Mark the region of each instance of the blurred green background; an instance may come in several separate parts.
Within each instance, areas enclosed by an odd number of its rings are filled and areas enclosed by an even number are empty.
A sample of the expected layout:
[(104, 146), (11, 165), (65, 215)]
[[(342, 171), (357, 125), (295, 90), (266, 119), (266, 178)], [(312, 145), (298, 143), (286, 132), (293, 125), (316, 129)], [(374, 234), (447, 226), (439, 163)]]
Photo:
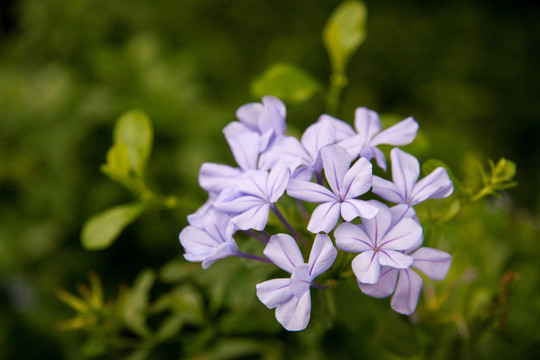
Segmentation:
[[(235, 118), (236, 107), (256, 99), (250, 92), (251, 82), (273, 63), (283, 61), (300, 66), (325, 85), (330, 74), (329, 61), (321, 41), (321, 29), (340, 1), (276, 0), (158, 0), (2, 0), (0, 10), (0, 359), (80, 359), (81, 332), (59, 332), (56, 324), (75, 315), (54, 293), (60, 288), (72, 291), (93, 271), (100, 277), (108, 297), (116, 296), (119, 284), (131, 284), (143, 268), (158, 269), (183, 254), (177, 238), (193, 208), (149, 212), (125, 231), (110, 249), (97, 252), (86, 252), (80, 244), (80, 229), (87, 218), (111, 206), (130, 201), (131, 195), (98, 171), (110, 145), (114, 121), (125, 111), (137, 107), (152, 117), (156, 137), (148, 171), (150, 184), (161, 193), (190, 197), (202, 204), (206, 196), (197, 183), (197, 172), (203, 161), (233, 163), (220, 129)], [(342, 321), (320, 337), (283, 333), (276, 327), (262, 337), (284, 351), (275, 356), (312, 358), (332, 353), (341, 358), (371, 357), (386, 343), (390, 358), (461, 358), (538, 358), (540, 354), (540, 251), (538, 226), (540, 206), (540, 151), (539, 62), (540, 6), (536, 3), (485, 0), (434, 2), (389, 0), (368, 2), (368, 38), (351, 60), (348, 69), (349, 80), (337, 116), (351, 123), (357, 105), (403, 118), (413, 115), (428, 139), (420, 156), (444, 159), (459, 177), (464, 175), (466, 156), (497, 160), (503, 156), (516, 162), (518, 184), (499, 200), (481, 201), (441, 228), (442, 248), (452, 253), (455, 261), (445, 288), (454, 292), (447, 306), (451, 320), (436, 317), (420, 324), (413, 349), (393, 351), (391, 324), (402, 324), (409, 333), (410, 320), (391, 313), (387, 302), (366, 300), (359, 292), (341, 297), (350, 304), (337, 307)], [(316, 96), (304, 104), (288, 104), (288, 127), (301, 132), (325, 111), (324, 98)], [(190, 355), (173, 340), (172, 344), (148, 358), (179, 358)], [(274, 321), (272, 312), (256, 302), (251, 302), (267, 323)], [(313, 342), (321, 346), (315, 353), (289, 352), (292, 345), (311, 350)], [(379, 319), (368, 316), (366, 309), (389, 313)], [(245, 331), (245, 337), (260, 337), (260, 329)], [(345, 310), (356, 301), (362, 301), (361, 310)], [(358, 326), (345, 327), (347, 316), (354, 318)], [(165, 292), (163, 283), (153, 293)], [(109, 353), (101, 358), (123, 358)], [(258, 358), (248, 351), (243, 358)], [(507, 289), (505, 276), (513, 279)], [(463, 321), (469, 334), (463, 335)]]

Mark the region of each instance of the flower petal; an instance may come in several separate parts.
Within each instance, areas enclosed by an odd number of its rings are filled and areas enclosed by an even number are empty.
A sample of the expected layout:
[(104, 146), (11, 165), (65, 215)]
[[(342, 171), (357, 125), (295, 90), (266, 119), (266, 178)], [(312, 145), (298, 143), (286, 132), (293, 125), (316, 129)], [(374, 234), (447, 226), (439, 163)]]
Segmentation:
[(382, 131), (372, 138), (370, 144), (374, 146), (382, 144), (387, 144), (397, 146), (401, 146), (406, 145), (412, 142), (416, 136), (418, 130), (419, 124), (411, 117), (409, 117), (396, 124)]
[(358, 282), (359, 287), (362, 292), (367, 295), (376, 298), (382, 298), (390, 296), (394, 292), (399, 272), (399, 270), (393, 268), (387, 267), (382, 267), (381, 273), (378, 282), (374, 284), (366, 284)]
[(364, 219), (370, 219), (374, 217), (380, 209), (372, 205), (369, 201), (365, 201), (357, 199), (350, 199), (342, 203), (341, 208), (341, 213), (344, 220), (350, 221), (359, 216)]
[(380, 248), (395, 250), (407, 250), (415, 244), (422, 235), (422, 228), (415, 220), (408, 218), (404, 218), (388, 230), (388, 231), (380, 241), (379, 244)]
[(290, 288), (292, 292), (295, 297), (300, 298), (305, 292), (309, 290), (311, 283), (310, 268), (308, 264), (300, 264), (302, 265), (296, 266), (291, 276), (290, 283)]
[(284, 192), (287, 187), (291, 173), (286, 162), (278, 164), (270, 171), (266, 185), (266, 197), (271, 204), (277, 202)]
[(362, 218), (362, 225), (364, 229), (372, 241), (375, 246), (379, 246), (380, 241), (381, 241), (388, 230), (391, 223), (391, 213), (389, 208), (384, 204), (374, 200), (367, 202), (375, 207), (377, 207), (379, 210), (375, 216), (371, 218)]
[(186, 252), (184, 256), (188, 261), (197, 262), (202, 261), (211, 254), (213, 250), (223, 243), (220, 240), (212, 238), (209, 234), (202, 230), (193, 226), (187, 226), (180, 232), (179, 239)]
[(439, 281), (445, 278), (452, 261), (452, 256), (449, 254), (443, 251), (427, 247), (420, 248), (411, 255), (414, 260), (412, 267), (413, 267), (421, 271), (431, 279), (434, 280)]
[(321, 185), (303, 180), (291, 179), (288, 184), (287, 189), (287, 194), (291, 197), (305, 201), (318, 203), (323, 202), (334, 202), (337, 200), (335, 195), (329, 190), (325, 187)]
[(335, 129), (330, 122), (317, 122), (317, 123), (310, 125), (305, 131), (301, 138), (301, 142), (313, 161), (315, 161), (319, 155), (319, 151), (325, 146), (334, 143), (335, 137)]
[(367, 192), (371, 188), (372, 184), (373, 175), (372, 174), (372, 165), (368, 160), (364, 158), (360, 158), (346, 173), (344, 178), (343, 185), (343, 199), (350, 199), (355, 198)]
[(324, 234), (317, 234), (314, 241), (310, 254), (308, 263), (310, 271), (309, 272), (311, 280), (312, 280), (330, 268), (334, 262), (337, 256), (337, 251), (332, 242), (329, 236)]
[(400, 269), (405, 269), (409, 267), (413, 262), (413, 258), (410, 256), (398, 251), (392, 250), (381, 250), (379, 253), (379, 261), (382, 266), (387, 266)]
[(318, 206), (313, 212), (309, 223), (307, 227), (307, 230), (313, 233), (325, 232), (326, 233), (330, 232), (338, 222), (340, 215), (340, 203), (332, 202), (327, 202)]
[(240, 197), (229, 199), (222, 199), (218, 198), (213, 206), (218, 210), (224, 212), (236, 214), (241, 213), (247, 211), (252, 208), (259, 206), (266, 203), (260, 198), (255, 196), (240, 196)]
[(238, 251), (238, 247), (232, 238), (231, 241), (227, 243), (222, 244), (216, 248), (214, 250), (210, 255), (203, 260), (202, 265), (202, 269), (206, 269), (210, 266), (216, 261), (223, 258), (233, 255)]
[(442, 198), (450, 195), (453, 191), (453, 182), (451, 181), (447, 172), (443, 167), (438, 167), (432, 172), (417, 183), (413, 191), (411, 204), (414, 205), (419, 203), (429, 198)]
[(352, 136), (356, 135), (355, 131), (349, 124), (344, 121), (331, 116), (326, 114), (322, 114), (317, 121), (318, 123), (325, 122), (330, 123), (335, 130), (335, 143), (340, 142)]
[(382, 127), (379, 116), (376, 112), (371, 110), (364, 107), (360, 107), (355, 110), (355, 128), (358, 133), (364, 137), (364, 142), (369, 140), (377, 133), (381, 131)]
[(372, 250), (374, 245), (371, 238), (367, 234), (362, 227), (355, 224), (349, 223), (343, 223), (338, 226), (334, 232), (336, 242), (336, 246), (341, 250), (349, 252), (357, 253)]
[(418, 178), (420, 171), (419, 162), (414, 156), (407, 153), (398, 148), (394, 148), (391, 152), (392, 170), (392, 175), (393, 181), (405, 201), (403, 202), (409, 202), (412, 196), (414, 187)]
[(395, 291), (391, 301), (391, 306), (393, 310), (401, 314), (410, 315), (415, 311), (422, 286), (422, 278), (412, 270), (407, 269), (399, 271), (399, 277)]
[(405, 200), (401, 191), (394, 183), (384, 179), (377, 176), (373, 176), (373, 188), (372, 192), (384, 199), (391, 202), (396, 203), (404, 203)]
[(258, 127), (261, 134), (271, 130), (275, 136), (284, 135), (286, 128), (285, 118), (286, 114), (286, 110), (285, 106), (282, 101), (277, 98), (273, 96), (266, 96), (262, 98), (263, 108), (261, 112), (260, 117), (258, 121)]
[(257, 169), (257, 165), (259, 152), (258, 150), (260, 146), (260, 137), (257, 133), (251, 132), (247, 132), (228, 138), (227, 138), (230, 148), (237, 163), (242, 170)]
[(310, 291), (306, 291), (300, 299), (293, 297), (287, 302), (277, 307), (276, 312), (276, 318), (281, 325), (288, 331), (297, 331), (304, 330), (307, 326), (310, 320), (311, 306), (311, 302)]
[(276, 265), (282, 269), (292, 274), (295, 267), (304, 264), (304, 260), (296, 242), (289, 234), (278, 234), (271, 237), (263, 252), (264, 255), (268, 258)]
[(262, 231), (265, 227), (267, 223), (269, 214), (270, 204), (266, 203), (261, 204), (253, 207), (235, 216), (231, 220), (239, 229), (243, 230), (254, 229), (258, 231)]
[(238, 108), (236, 112), (236, 117), (247, 127), (252, 131), (258, 131), (258, 124), (259, 118), (263, 109), (263, 105), (261, 103), (251, 102), (253, 103), (248, 103)]
[(363, 283), (371, 284), (375, 284), (379, 279), (380, 274), (381, 270), (381, 266), (379, 262), (379, 256), (377, 252), (369, 250), (361, 253), (354, 258), (351, 265), (354, 273), (359, 281)]
[(290, 300), (293, 296), (289, 286), (290, 282), (290, 278), (280, 278), (278, 279), (272, 279), (256, 285), (256, 292), (257, 296), (261, 302), (269, 308), (272, 309)]
[(343, 147), (336, 145), (328, 145), (321, 149), (321, 156), (326, 178), (331, 189), (337, 195), (344, 195), (343, 186), (344, 179), (349, 167), (352, 159), (348, 152)]
[(205, 190), (209, 192), (213, 192), (218, 193), (225, 187), (229, 185), (232, 181), (240, 176), (242, 172), (238, 169), (226, 165), (211, 163), (203, 163), (199, 172), (199, 183), (201, 187)]

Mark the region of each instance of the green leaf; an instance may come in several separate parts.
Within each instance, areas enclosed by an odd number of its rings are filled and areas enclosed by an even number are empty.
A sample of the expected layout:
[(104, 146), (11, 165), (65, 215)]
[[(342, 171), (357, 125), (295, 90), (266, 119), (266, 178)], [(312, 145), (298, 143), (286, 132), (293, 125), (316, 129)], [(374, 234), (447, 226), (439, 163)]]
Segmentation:
[(148, 310), (149, 299), (150, 291), (156, 279), (156, 275), (154, 271), (150, 270), (145, 270), (137, 276), (136, 280), (125, 299), (123, 310), (123, 315), (124, 321), (128, 328), (140, 335), (144, 336), (150, 334), (150, 330), (146, 325), (146, 321)]
[(301, 69), (291, 64), (283, 63), (276, 63), (268, 68), (263, 74), (252, 83), (252, 93), (258, 98), (268, 95), (276, 96), (282, 100), (296, 103), (300, 103), (308, 100), (316, 93), (322, 90), (322, 86), (310, 75)]
[(131, 168), (140, 176), (143, 177), (147, 161), (152, 149), (153, 137), (153, 130), (151, 121), (146, 114), (138, 110), (132, 110), (122, 115), (118, 120), (115, 126), (113, 137), (114, 144), (123, 144), (127, 146)]
[(130, 174), (131, 166), (129, 156), (129, 149), (125, 144), (119, 143), (113, 145), (108, 151), (106, 157), (106, 163), (101, 166), (101, 171), (113, 180), (130, 189), (132, 185), (132, 180)]
[(323, 31), (323, 41), (329, 55), (334, 73), (344, 74), (346, 66), (350, 57), (365, 40), (366, 37), (367, 9), (363, 3), (358, 1), (346, 1), (341, 4), (332, 14)]
[(104, 249), (110, 246), (118, 236), (122, 230), (140, 216), (148, 207), (148, 203), (138, 202), (116, 206), (94, 216), (87, 220), (82, 229), (81, 238), (82, 245), (88, 250), (97, 250)]

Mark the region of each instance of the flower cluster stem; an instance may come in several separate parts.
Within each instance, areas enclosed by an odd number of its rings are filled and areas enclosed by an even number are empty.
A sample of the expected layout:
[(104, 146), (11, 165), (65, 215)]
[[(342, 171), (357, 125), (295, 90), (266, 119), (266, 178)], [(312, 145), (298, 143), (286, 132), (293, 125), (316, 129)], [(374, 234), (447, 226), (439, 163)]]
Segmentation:
[(284, 217), (275, 204), (272, 204), (271, 208), (278, 218), (285, 226), (289, 231), (294, 238), (301, 244), (305, 246), (307, 246), (307, 242), (306, 241), (291, 225)]

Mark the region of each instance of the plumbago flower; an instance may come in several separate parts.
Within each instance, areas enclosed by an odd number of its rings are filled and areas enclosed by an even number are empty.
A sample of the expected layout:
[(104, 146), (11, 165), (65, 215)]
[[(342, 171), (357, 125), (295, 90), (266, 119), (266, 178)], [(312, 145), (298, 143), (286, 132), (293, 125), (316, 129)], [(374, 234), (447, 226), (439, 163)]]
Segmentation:
[[(179, 238), (188, 261), (201, 262), (204, 270), (220, 259), (231, 256), (242, 257), (275, 265), (289, 273), (290, 277), (264, 281), (256, 286), (256, 295), (267, 308), (276, 309), (275, 316), (285, 329), (292, 331), (305, 329), (311, 318), (311, 287), (324, 288), (313, 281), (329, 269), (339, 253), (328, 234), (340, 223), (334, 232), (335, 244), (339, 250), (358, 254), (351, 265), (361, 291), (373, 297), (384, 297), (392, 295), (391, 306), (397, 313), (410, 314), (415, 310), (423, 280), (413, 269), (423, 272), (434, 281), (445, 277), (451, 262), (451, 255), (438, 250), (422, 246), (422, 229), (412, 206), (430, 198), (441, 198), (451, 195), (453, 187), (445, 169), (439, 168), (419, 181), (420, 166), (415, 157), (395, 147), (391, 152), (393, 182), (373, 175), (370, 159), (374, 158), (378, 165), (386, 171), (386, 160), (378, 144), (405, 145), (413, 141), (419, 126), (411, 117), (383, 131), (377, 113), (365, 108), (358, 108), (355, 113), (355, 130), (347, 122), (322, 114), (316, 123), (307, 128), (300, 140), (285, 134), (285, 105), (275, 97), (265, 96), (260, 103), (245, 104), (236, 111), (238, 120), (227, 125), (223, 131), (237, 167), (205, 162), (199, 171), (199, 185), (209, 193), (207, 202), (187, 218), (189, 225), (181, 231)], [(306, 220), (299, 229), (292, 226), (278, 208), (278, 202), (286, 195), (297, 200), (298, 210)], [(265, 244), (264, 257), (242, 252), (233, 237), (238, 230)], [(267, 225), (271, 210), (289, 233), (268, 234)], [(391, 208), (378, 201), (362, 199), (371, 189), (384, 200), (398, 204)], [(318, 204), (311, 214), (306, 213), (301, 200)], [(305, 264), (298, 242), (310, 250), (309, 260)], [(307, 231), (317, 234), (313, 242), (306, 241), (301, 234)]]
[(304, 262), (300, 249), (293, 238), (285, 233), (272, 236), (263, 253), (277, 266), (291, 274), (291, 278), (272, 279), (256, 285), (257, 295), (261, 302), (271, 309), (276, 308), (276, 318), (283, 327), (291, 332), (305, 329), (309, 323), (311, 310), (310, 288), (313, 284), (313, 280), (331, 267), (337, 255), (337, 251), (328, 235), (318, 234), (315, 238), (308, 262)]
[(392, 221), (392, 211), (385, 205), (374, 200), (370, 202), (379, 210), (373, 219), (362, 218), (362, 224), (342, 223), (334, 232), (337, 247), (343, 251), (359, 253), (352, 262), (352, 269), (359, 282), (370, 284), (378, 283), (382, 266), (400, 269), (406, 269), (412, 264), (413, 258), (402, 252), (415, 244), (422, 235), (422, 228), (417, 222), (410, 218), (403, 218), (398, 221)]
[(413, 156), (398, 148), (394, 148), (391, 152), (392, 170), (393, 183), (377, 176), (373, 177), (373, 192), (388, 201), (395, 203), (413, 206), (418, 204), (429, 198), (436, 199), (447, 197), (453, 192), (453, 184), (445, 168), (439, 167), (421, 180), (417, 182), (420, 172), (420, 166), (418, 160)]
[(386, 160), (383, 152), (377, 148), (378, 145), (387, 144), (397, 146), (401, 146), (406, 145), (412, 142), (416, 136), (418, 128), (418, 123), (411, 117), (407, 118), (385, 130), (382, 130), (381, 122), (377, 113), (364, 107), (358, 107), (355, 112), (355, 128), (357, 133), (338, 143), (349, 151), (352, 156), (359, 156), (369, 159), (375, 158), (378, 166), (386, 171)]
[(345, 149), (337, 145), (329, 145), (320, 150), (325, 176), (332, 191), (322, 185), (300, 180), (291, 179), (287, 188), (287, 194), (291, 197), (310, 202), (322, 203), (314, 211), (306, 229), (314, 233), (323, 232), (328, 233), (334, 228), (341, 215), (346, 221), (350, 221), (359, 216), (366, 218), (372, 218), (377, 212), (377, 207), (365, 201), (356, 198), (365, 193), (371, 188), (372, 178), (372, 166), (366, 159), (361, 158), (350, 168), (352, 158)]

